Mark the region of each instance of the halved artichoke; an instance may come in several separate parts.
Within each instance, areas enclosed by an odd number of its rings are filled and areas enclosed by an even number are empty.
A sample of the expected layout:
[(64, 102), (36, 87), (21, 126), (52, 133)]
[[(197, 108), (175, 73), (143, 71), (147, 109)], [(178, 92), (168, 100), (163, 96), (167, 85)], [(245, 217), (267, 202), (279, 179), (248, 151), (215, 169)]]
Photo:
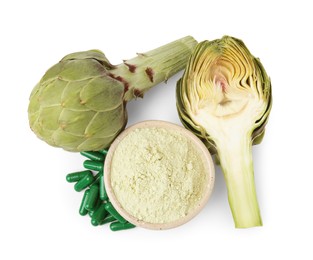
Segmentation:
[(270, 80), (260, 61), (252, 55), (241, 40), (225, 35), (222, 39), (211, 41), (203, 41), (197, 45), (190, 59), (183, 76), (177, 84), (177, 106), (180, 118), (185, 127), (191, 130), (204, 141), (212, 153), (217, 153), (226, 181), (228, 192), (228, 197), (236, 227), (250, 227), (262, 225), (255, 189), (252, 156), (252, 144), (261, 143), (272, 105), (271, 84)]

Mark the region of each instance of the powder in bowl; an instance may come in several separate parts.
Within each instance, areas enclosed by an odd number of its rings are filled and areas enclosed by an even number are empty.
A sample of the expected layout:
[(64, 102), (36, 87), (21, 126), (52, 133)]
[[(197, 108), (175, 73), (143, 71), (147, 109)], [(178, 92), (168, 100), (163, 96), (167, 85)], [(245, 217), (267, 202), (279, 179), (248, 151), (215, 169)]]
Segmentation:
[(135, 219), (137, 223), (165, 224), (172, 223), (182, 220), (192, 214), (201, 204), (207, 193), (208, 185), (211, 193), (213, 176), (208, 173), (204, 161), (205, 159), (192, 139), (176, 129), (175, 128), (152, 127), (139, 127), (129, 132), (120, 140), (114, 151), (110, 165), (110, 182), (112, 190), (116, 199), (125, 212)]

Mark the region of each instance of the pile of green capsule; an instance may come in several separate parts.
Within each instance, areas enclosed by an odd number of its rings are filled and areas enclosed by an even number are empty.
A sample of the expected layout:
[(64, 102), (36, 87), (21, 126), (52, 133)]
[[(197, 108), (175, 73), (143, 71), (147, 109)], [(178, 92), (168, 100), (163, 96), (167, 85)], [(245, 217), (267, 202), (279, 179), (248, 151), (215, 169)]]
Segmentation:
[(112, 231), (116, 231), (128, 229), (136, 227), (131, 223), (127, 222), (116, 210), (110, 202), (105, 189), (103, 171), (105, 158), (108, 150), (103, 150), (96, 152), (81, 152), (82, 155), (89, 159), (84, 161), (83, 165), (86, 170), (67, 174), (66, 179), (68, 183), (75, 183), (74, 187), (75, 191), (80, 192), (85, 190), (79, 210), (79, 214), (83, 216), (88, 214), (91, 218), (91, 224), (94, 226), (104, 225), (105, 224), (110, 223), (110, 228)]

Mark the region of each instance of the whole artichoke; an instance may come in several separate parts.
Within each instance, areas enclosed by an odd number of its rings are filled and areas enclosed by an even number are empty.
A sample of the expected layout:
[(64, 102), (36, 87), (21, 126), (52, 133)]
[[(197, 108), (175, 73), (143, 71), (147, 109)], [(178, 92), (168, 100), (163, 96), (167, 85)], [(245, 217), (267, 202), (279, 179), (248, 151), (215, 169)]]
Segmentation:
[(252, 55), (242, 41), (226, 35), (221, 39), (199, 43), (191, 56), (183, 76), (177, 84), (177, 106), (180, 118), (185, 127), (191, 130), (204, 141), (212, 153), (217, 153), (224, 175), (228, 191), (228, 197), (236, 227), (250, 227), (262, 225), (255, 189), (252, 156), (252, 145), (261, 142), (272, 105), (271, 82), (264, 68), (259, 60)]
[(125, 126), (127, 122), (126, 102), (133, 98), (142, 97), (147, 90), (170, 77), (185, 67), (192, 50), (197, 43), (192, 37), (188, 36), (148, 52), (139, 54), (134, 58), (116, 66), (112, 65), (101, 51), (95, 50), (73, 53), (66, 56), (58, 63), (50, 68), (31, 92), (28, 111), (30, 127), (37, 136), (52, 146), (61, 147), (66, 150), (76, 152), (98, 150), (108, 147), (114, 139)]

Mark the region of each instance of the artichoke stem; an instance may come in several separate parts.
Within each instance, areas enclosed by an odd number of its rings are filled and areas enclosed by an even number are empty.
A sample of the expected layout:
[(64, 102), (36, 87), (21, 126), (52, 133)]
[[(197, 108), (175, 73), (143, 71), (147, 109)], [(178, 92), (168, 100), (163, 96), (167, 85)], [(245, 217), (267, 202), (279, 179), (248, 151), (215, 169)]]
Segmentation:
[(217, 146), (223, 148), (218, 150), (220, 161), (227, 187), (228, 193), (228, 198), (236, 228), (246, 228), (258, 226), (262, 226), (262, 222), (259, 208), (257, 200), (254, 178), (252, 154), (252, 143), (250, 139), (244, 136), (235, 140), (223, 141)]
[(194, 38), (190, 36), (185, 37), (150, 51), (143, 53), (139, 53), (135, 58), (125, 61), (110, 72), (114, 78), (119, 80), (124, 83), (125, 91), (124, 100), (127, 101), (137, 97), (143, 97), (144, 93), (154, 86), (168, 79), (169, 78), (181, 70), (184, 69), (191, 54), (197, 42)]

